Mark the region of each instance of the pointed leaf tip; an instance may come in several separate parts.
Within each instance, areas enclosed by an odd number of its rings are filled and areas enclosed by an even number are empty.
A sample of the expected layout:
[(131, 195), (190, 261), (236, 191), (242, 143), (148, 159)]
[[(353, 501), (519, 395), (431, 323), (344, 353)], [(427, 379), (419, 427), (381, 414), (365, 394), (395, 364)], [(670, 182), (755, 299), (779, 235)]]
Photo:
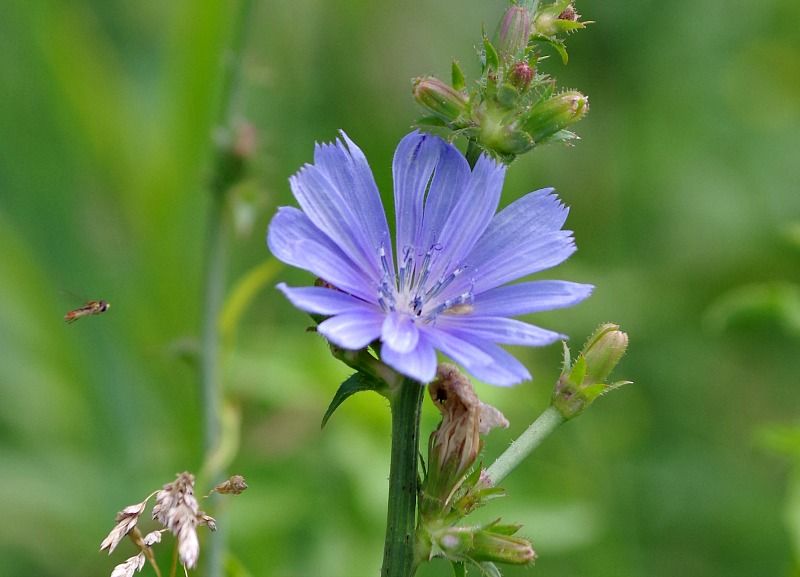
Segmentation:
[(386, 388), (386, 384), (372, 376), (362, 372), (356, 372), (345, 380), (339, 387), (329, 405), (321, 421), (321, 428), (324, 428), (330, 418), (339, 406), (349, 397), (359, 392), (368, 390), (379, 391)]

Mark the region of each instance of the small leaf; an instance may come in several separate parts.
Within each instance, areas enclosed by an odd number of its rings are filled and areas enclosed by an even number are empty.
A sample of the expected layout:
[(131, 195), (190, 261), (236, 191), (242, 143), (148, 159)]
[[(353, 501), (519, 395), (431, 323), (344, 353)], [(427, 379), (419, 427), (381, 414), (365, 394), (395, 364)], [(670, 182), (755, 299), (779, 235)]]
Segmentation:
[(447, 123), (439, 117), (435, 116), (427, 116), (419, 118), (415, 122), (415, 126), (426, 127), (433, 127), (438, 128), (447, 127)]
[(321, 422), (321, 428), (324, 428), (328, 420), (339, 406), (349, 397), (358, 392), (371, 390), (378, 391), (385, 388), (386, 384), (379, 380), (363, 372), (356, 372), (343, 382), (335, 394)]
[(462, 562), (451, 561), (451, 565), (453, 570), (454, 577), (466, 577), (467, 574), (465, 564)]
[(451, 84), (454, 89), (458, 91), (465, 89), (466, 85), (464, 74), (457, 60), (453, 60), (451, 70)]
[(485, 35), (483, 41), (484, 48), (485, 66), (487, 69), (490, 68), (495, 70), (499, 70), (499, 57), (494, 47), (489, 40)]
[(512, 109), (517, 105), (519, 98), (519, 91), (509, 84), (502, 84), (498, 89), (496, 95), (498, 101), (503, 108)]
[(502, 577), (501, 573), (497, 566), (494, 563), (486, 561), (488, 562), (483, 562), (476, 564), (481, 573), (485, 577)]
[(568, 64), (568, 55), (567, 51), (566, 46), (563, 41), (556, 38), (553, 38), (539, 34), (534, 36), (532, 40), (542, 42), (549, 45), (555, 49), (560, 56), (564, 65)]

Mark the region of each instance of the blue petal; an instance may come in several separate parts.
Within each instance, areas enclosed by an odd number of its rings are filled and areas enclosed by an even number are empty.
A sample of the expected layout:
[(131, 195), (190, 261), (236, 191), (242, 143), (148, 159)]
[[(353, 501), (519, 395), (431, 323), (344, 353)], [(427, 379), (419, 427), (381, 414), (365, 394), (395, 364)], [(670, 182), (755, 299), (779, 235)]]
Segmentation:
[(544, 189), (527, 195), (513, 203), (496, 215), (475, 247), (464, 260), (468, 270), (474, 271), (472, 275), (464, 275), (459, 283), (454, 283), (449, 292), (453, 295), (464, 289), (467, 283), (472, 283), (472, 288), (476, 294), (559, 264), (573, 253), (575, 249), (571, 231), (560, 230), (569, 212), (554, 194), (550, 194), (552, 189)]
[(422, 239), (419, 244), (421, 249), (426, 250), (435, 244), (444, 242), (441, 233), (459, 197), (465, 189), (470, 176), (470, 167), (462, 153), (453, 145), (444, 143), (425, 202), (422, 230)]
[(354, 350), (363, 348), (380, 337), (384, 315), (377, 312), (359, 311), (340, 314), (325, 320), (317, 326), (317, 331), (334, 344), (343, 348)]
[(334, 242), (315, 226), (305, 214), (293, 207), (281, 207), (270, 223), (267, 242), (272, 253), (283, 262), (309, 271), (340, 289), (369, 302), (377, 302), (376, 298), (377, 284), (353, 263)]
[(484, 155), (480, 157), (471, 174), (465, 189), (461, 190), (452, 189), (451, 194), (459, 196), (441, 232), (442, 250), (437, 254), (431, 273), (431, 278), (440, 278), (460, 264), (484, 232), (491, 221), (499, 202), (505, 173), (505, 167)]
[(384, 350), (387, 346), (397, 353), (409, 353), (416, 347), (419, 339), (419, 332), (413, 320), (408, 314), (396, 312), (392, 312), (387, 314), (382, 327), (381, 339), (384, 344)]
[(437, 348), (456, 362), (464, 366), (467, 371), (477, 378), (491, 384), (501, 386), (509, 386), (531, 378), (530, 374), (527, 370), (518, 360), (495, 344), (466, 333), (455, 330), (447, 330), (435, 329), (426, 332), (425, 336), (430, 339)]
[(378, 279), (383, 275), (379, 254), (381, 246), (391, 255), (391, 245), (385, 215), (378, 191), (363, 153), (348, 139), (349, 149), (342, 143), (317, 145), (315, 149), (315, 164), (305, 166), (290, 178), (290, 186), (300, 206), (314, 224), (329, 237), (360, 267), (372, 278)]
[[(360, 148), (343, 131), (339, 131), (343, 140), (330, 144), (317, 146), (315, 152), (315, 164), (333, 184), (351, 210), (348, 215), (353, 217), (352, 229), (362, 236), (361, 240), (373, 256), (376, 248), (383, 246), (386, 250), (388, 263), (392, 262), (392, 248), (386, 216), (379, 192), (367, 160)], [(393, 267), (389, 274), (393, 274)]]
[(454, 316), (440, 315), (437, 320), (437, 326), (446, 331), (456, 330), (463, 334), (468, 334), (494, 343), (533, 346), (542, 346), (550, 344), (558, 340), (565, 339), (564, 335), (535, 326), (518, 320), (499, 317)]
[(534, 281), (495, 288), (479, 294), (475, 296), (473, 304), (473, 313), (477, 316), (493, 316), (510, 317), (567, 307), (582, 301), (590, 295), (594, 287), (590, 285), (563, 281)]
[(437, 359), (435, 349), (421, 334), (417, 344), (413, 350), (404, 353), (396, 351), (384, 343), (381, 349), (381, 360), (388, 365), (404, 375), (424, 384), (431, 382), (434, 378), (436, 373)]
[(401, 257), (408, 248), (416, 249), (427, 248), (418, 246), (422, 224), (424, 199), (443, 146), (443, 140), (433, 136), (414, 131), (402, 139), (396, 150), (393, 161), (393, 173), (398, 263), (402, 267)]
[(276, 287), (283, 292), (294, 306), (307, 312), (324, 315), (335, 315), (347, 312), (364, 311), (371, 311), (380, 312), (375, 305), (366, 302), (338, 290), (322, 287), (301, 287), (295, 288), (289, 287), (284, 283), (280, 283)]

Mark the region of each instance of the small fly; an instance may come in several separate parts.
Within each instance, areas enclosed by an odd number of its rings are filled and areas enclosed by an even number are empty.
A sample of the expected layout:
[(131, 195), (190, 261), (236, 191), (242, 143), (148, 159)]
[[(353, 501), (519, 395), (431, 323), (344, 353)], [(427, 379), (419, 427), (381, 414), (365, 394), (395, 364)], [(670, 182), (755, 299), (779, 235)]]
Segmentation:
[(106, 312), (110, 308), (110, 304), (103, 300), (93, 300), (78, 308), (67, 312), (63, 319), (68, 323), (72, 323), (85, 316), (96, 315)]

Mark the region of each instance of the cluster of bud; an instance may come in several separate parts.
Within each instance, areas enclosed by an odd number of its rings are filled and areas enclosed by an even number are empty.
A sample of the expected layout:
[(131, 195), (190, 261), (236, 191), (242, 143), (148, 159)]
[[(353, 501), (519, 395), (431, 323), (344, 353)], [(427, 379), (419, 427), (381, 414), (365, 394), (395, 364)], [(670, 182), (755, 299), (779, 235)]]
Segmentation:
[(577, 91), (558, 91), (554, 79), (538, 71), (538, 65), (543, 56), (540, 46), (547, 45), (555, 49), (566, 63), (567, 53), (561, 35), (586, 27), (570, 0), (557, 0), (552, 3), (539, 6), (534, 14), (524, 5), (513, 4), (506, 11), (499, 25), (493, 41), (484, 35), (481, 50), (482, 76), (473, 88), (468, 90), (458, 63), (454, 62), (450, 84), (431, 76), (414, 79), (412, 92), (415, 99), (430, 115), (418, 121), (419, 126), (465, 136), (482, 150), (507, 163), (519, 155), (547, 142), (567, 142), (578, 137), (568, 129), (588, 113), (588, 98)]

